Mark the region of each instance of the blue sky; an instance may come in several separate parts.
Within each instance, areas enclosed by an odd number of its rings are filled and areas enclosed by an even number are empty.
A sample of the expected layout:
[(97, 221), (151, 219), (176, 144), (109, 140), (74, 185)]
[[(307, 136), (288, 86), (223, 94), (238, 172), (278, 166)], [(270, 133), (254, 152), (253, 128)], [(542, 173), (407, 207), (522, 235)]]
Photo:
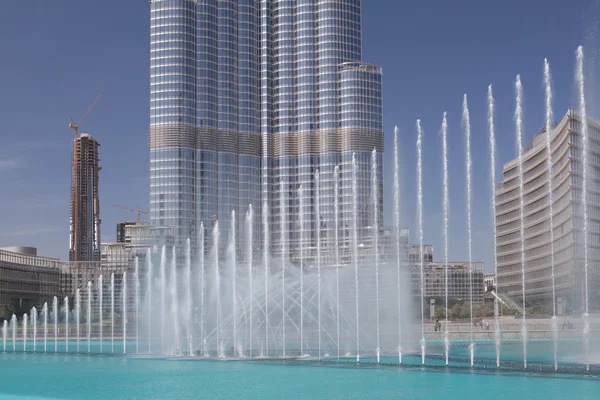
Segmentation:
[[(412, 237), (416, 241), (416, 199), (415, 120), (421, 118), (424, 130), (424, 237), (435, 246), (437, 260), (442, 258), (442, 234), (441, 139), (439, 132), (443, 111), (448, 111), (450, 187), (450, 259), (467, 259), (464, 137), (460, 123), (462, 95), (468, 93), (471, 111), (473, 166), (473, 259), (485, 261), (487, 270), (493, 269), (493, 247), (486, 109), (486, 89), (492, 83), (496, 98), (497, 168), (500, 179), (501, 164), (515, 157), (513, 113), (515, 75), (520, 72), (525, 90), (525, 141), (544, 123), (542, 72), (543, 60), (546, 56), (551, 63), (555, 95), (554, 109), (557, 120), (565, 114), (567, 107), (576, 106), (573, 81), (575, 49), (584, 44), (589, 67), (595, 59), (591, 54), (599, 49), (596, 24), (600, 19), (599, 0), (466, 1), (412, 1), (364, 0), (363, 5), (363, 59), (384, 67), (384, 117), (386, 137), (385, 200), (386, 221), (392, 221), (393, 126), (398, 125), (401, 134), (403, 223), (411, 229)], [(42, 255), (67, 258), (71, 131), (68, 127), (69, 117), (80, 118), (100, 91), (106, 93), (80, 129), (94, 134), (101, 143), (101, 193), (102, 241), (115, 241), (115, 223), (133, 217), (128, 211), (110, 206), (116, 204), (148, 208), (149, 5), (147, 0), (78, 1), (74, 0), (2, 1), (0, 25), (0, 245), (36, 245)], [(598, 115), (598, 83), (589, 79), (591, 113)], [(591, 78), (600, 76), (590, 66)]]

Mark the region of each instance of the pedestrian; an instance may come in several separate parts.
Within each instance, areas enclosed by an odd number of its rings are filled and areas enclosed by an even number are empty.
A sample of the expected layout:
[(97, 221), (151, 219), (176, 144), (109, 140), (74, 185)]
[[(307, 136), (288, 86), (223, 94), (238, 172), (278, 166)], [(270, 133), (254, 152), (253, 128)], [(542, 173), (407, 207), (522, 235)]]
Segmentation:
[(486, 330), (489, 331), (489, 321), (486, 321)]
[(480, 328), (481, 331), (483, 328), (483, 320), (480, 320), (479, 324)]

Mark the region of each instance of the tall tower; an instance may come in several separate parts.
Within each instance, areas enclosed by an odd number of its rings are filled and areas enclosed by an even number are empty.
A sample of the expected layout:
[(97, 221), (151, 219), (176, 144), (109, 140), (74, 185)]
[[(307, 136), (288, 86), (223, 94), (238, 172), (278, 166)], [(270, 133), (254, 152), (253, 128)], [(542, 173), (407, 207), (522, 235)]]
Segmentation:
[[(376, 148), (378, 179), (382, 182), (383, 131), (382, 127), (381, 68), (361, 62), (361, 0), (151, 0), (150, 109), (150, 221), (154, 226), (175, 226), (175, 245), (182, 246), (188, 236), (196, 244), (200, 222), (204, 222), (206, 240), (210, 243), (212, 227), (218, 219), (223, 244), (227, 244), (232, 210), (237, 214), (237, 233), (244, 232), (243, 216), (252, 203), (256, 229), (261, 230), (262, 202), (268, 203), (271, 251), (277, 252), (284, 243), (291, 256), (299, 246), (299, 185), (303, 187), (305, 209), (304, 244), (309, 254), (320, 237), (325, 251), (334, 247), (334, 197), (340, 199), (340, 240), (349, 245), (346, 234), (352, 217), (352, 155), (356, 155), (358, 167), (359, 237), (371, 226), (371, 152)], [(315, 173), (320, 169), (321, 227), (315, 227)], [(334, 193), (334, 170), (337, 165), (340, 171), (339, 193)], [(383, 208), (383, 192), (380, 184), (378, 208)], [(264, 237), (256, 232), (253, 239), (259, 241)], [(237, 242), (242, 246), (245, 235), (240, 235)], [(281, 225), (282, 212), (287, 222)]]
[(100, 145), (90, 134), (82, 133), (75, 138), (74, 149), (74, 158), (72, 176), (70, 219), (70, 242), (69, 261), (100, 261), (100, 209), (98, 184), (99, 180), (99, 154), (98, 149)]

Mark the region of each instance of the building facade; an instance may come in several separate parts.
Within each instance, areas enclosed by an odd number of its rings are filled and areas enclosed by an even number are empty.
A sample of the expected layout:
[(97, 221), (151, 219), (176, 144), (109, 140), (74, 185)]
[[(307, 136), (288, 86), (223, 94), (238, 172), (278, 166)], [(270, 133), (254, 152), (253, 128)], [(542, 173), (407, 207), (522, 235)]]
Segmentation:
[[(240, 246), (244, 246), (245, 216), (251, 204), (254, 217), (254, 244), (258, 247), (263, 243), (262, 212), (267, 212), (270, 251), (297, 255), (302, 230), (306, 251), (316, 248), (317, 238), (326, 252), (333, 247), (336, 228), (342, 246), (349, 246), (348, 233), (352, 218), (352, 162), (356, 162), (358, 229), (363, 236), (372, 224), (371, 173), (374, 158), (378, 180), (379, 225), (383, 215), (382, 154), (383, 150), (381, 68), (361, 62), (361, 0), (355, 0), (235, 0), (150, 0), (151, 25), (150, 86), (151, 96), (149, 137), (150, 155), (150, 223), (156, 227), (171, 226), (175, 229), (175, 244), (181, 248), (188, 237), (197, 246), (202, 223), (206, 245), (210, 246), (214, 225), (218, 220), (222, 247), (226, 245), (232, 223), (232, 214), (236, 215), (235, 231)], [(315, 173), (319, 174), (320, 223), (317, 228)], [(334, 198), (340, 201), (339, 225), (335, 227)], [(304, 226), (300, 228), (300, 212), (305, 213)]]
[[(539, 131), (525, 148), (522, 159), (523, 187), (523, 223), (525, 254), (525, 290), (528, 303), (544, 302), (552, 304), (552, 261), (554, 261), (554, 278), (557, 300), (574, 310), (581, 310), (585, 283), (582, 190), (583, 181), (582, 120), (575, 111), (569, 110), (559, 123), (554, 126), (551, 135), (552, 187), (552, 198), (550, 203), (548, 182), (549, 178), (548, 159), (545, 130)], [(498, 274), (496, 281), (498, 291), (513, 298), (521, 298), (522, 289), (520, 185), (518, 159), (514, 159), (503, 166), (503, 179), (496, 187), (496, 204), (497, 252)], [(590, 298), (597, 298), (600, 258), (600, 159), (597, 155), (600, 150), (600, 125), (598, 121), (590, 118), (588, 122), (588, 205), (589, 282)], [(550, 219), (550, 209), (552, 209), (553, 247), (551, 242)]]
[[(484, 300), (484, 266), (483, 262), (449, 262), (446, 268), (446, 264), (442, 262), (425, 262), (423, 266), (423, 299), (436, 299), (437, 304), (444, 304), (446, 292), (446, 273), (447, 279), (448, 301), (452, 303), (457, 302), (470, 302), (472, 296), (473, 303), (482, 303)], [(411, 280), (413, 296), (417, 298), (421, 297), (420, 264), (414, 262), (411, 266)]]
[(74, 139), (72, 174), (70, 217), (70, 239), (69, 261), (98, 261), (100, 257), (100, 245), (101, 241), (100, 230), (99, 175), (100, 170), (98, 149), (100, 145), (90, 134), (83, 133)]
[(58, 259), (39, 257), (35, 248), (12, 247), (0, 249), (0, 305), (6, 309), (16, 313), (28, 312), (34, 306), (39, 306), (46, 302), (51, 303), (52, 297), (66, 293), (65, 288), (68, 277), (65, 270), (61, 267), (61, 263)]

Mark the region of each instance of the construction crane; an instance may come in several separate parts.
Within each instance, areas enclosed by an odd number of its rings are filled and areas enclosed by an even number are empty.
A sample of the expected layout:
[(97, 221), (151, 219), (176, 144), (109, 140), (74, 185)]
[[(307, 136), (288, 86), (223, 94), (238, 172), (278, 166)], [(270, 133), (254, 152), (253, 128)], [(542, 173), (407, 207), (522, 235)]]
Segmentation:
[(142, 222), (141, 221), (141, 214), (148, 214), (148, 212), (146, 211), (141, 210), (139, 206), (136, 206), (136, 208), (132, 208), (127, 206), (117, 205), (114, 204), (111, 206), (128, 210), (132, 212), (135, 212), (137, 216), (136, 221), (138, 223)]
[(79, 250), (77, 245), (78, 239), (77, 233), (78, 229), (78, 209), (79, 209), (77, 189), (79, 184), (78, 179), (78, 157), (79, 153), (77, 147), (77, 140), (79, 132), (79, 127), (95, 106), (103, 94), (101, 91), (89, 108), (76, 124), (72, 118), (69, 119), (69, 128), (74, 129), (73, 150), (71, 159), (72, 165), (72, 186), (71, 190), (72, 202), (72, 211), (70, 224), (72, 247), (73, 247), (74, 259), (77, 259), (77, 255)]

